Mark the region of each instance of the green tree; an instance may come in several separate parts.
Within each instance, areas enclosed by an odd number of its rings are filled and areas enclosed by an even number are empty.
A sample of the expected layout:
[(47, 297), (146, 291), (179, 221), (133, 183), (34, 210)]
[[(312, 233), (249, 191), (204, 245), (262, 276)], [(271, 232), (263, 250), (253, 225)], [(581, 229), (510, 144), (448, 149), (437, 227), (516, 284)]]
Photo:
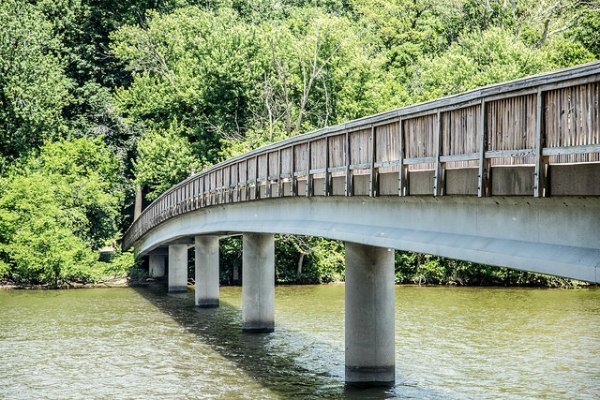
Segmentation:
[(66, 126), (62, 115), (63, 109), (72, 99), (69, 92), (72, 82), (65, 76), (63, 63), (58, 54), (59, 43), (53, 35), (52, 26), (34, 6), (25, 1), (7, 0), (0, 3), (0, 79), (0, 153), (6, 162), (13, 160), (42, 144), (46, 140), (66, 131)]
[[(83, 139), (65, 140), (49, 143), (42, 147), (39, 157), (26, 160), (18, 165), (13, 166), (7, 176), (0, 179), (0, 258), (4, 275), (10, 275), (15, 281), (23, 283), (49, 283), (55, 286), (70, 280), (85, 281), (95, 280), (111, 267), (105, 263), (98, 263), (97, 248), (115, 239), (118, 233), (118, 225), (123, 196), (120, 186), (121, 174), (119, 162), (105, 147), (101, 138)], [(116, 261), (122, 263), (125, 258), (117, 257)]]
[(154, 129), (147, 132), (137, 144), (137, 157), (133, 164), (136, 184), (147, 190), (146, 198), (151, 201), (163, 192), (199, 169), (199, 163), (188, 141), (180, 130), (184, 128), (175, 121), (165, 130)]
[(246, 24), (231, 10), (224, 9), (214, 13), (194, 7), (186, 7), (167, 15), (151, 13), (147, 16), (147, 27), (126, 26), (113, 33), (113, 51), (134, 72), (132, 85), (117, 90), (117, 99), (119, 108), (131, 123), (167, 128), (173, 119), (177, 119), (203, 162), (212, 163), (219, 160), (223, 138), (240, 140), (252, 122), (252, 104), (258, 97), (255, 92), (255, 84), (262, 76), (261, 37), (252, 26)]
[(563, 61), (559, 61), (559, 56), (556, 48), (547, 48), (539, 49), (534, 46), (529, 46), (522, 42), (518, 37), (507, 31), (500, 28), (491, 28), (483, 32), (463, 33), (456, 43), (452, 44), (446, 52), (434, 57), (421, 59), (411, 86), (416, 100), (427, 100), (468, 90), (473, 88), (518, 78), (525, 76), (576, 63), (588, 61), (594, 58), (589, 52), (579, 46), (566, 46), (572, 50), (576, 47), (579, 51), (571, 56), (564, 56), (567, 49), (563, 49)]

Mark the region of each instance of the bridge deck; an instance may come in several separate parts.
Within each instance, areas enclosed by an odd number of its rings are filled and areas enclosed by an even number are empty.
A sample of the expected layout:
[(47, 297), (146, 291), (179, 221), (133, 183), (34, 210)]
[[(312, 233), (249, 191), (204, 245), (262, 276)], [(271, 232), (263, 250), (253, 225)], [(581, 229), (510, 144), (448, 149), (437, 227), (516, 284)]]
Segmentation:
[(214, 205), (288, 196), (359, 196), (462, 195), (484, 197), (495, 195), (527, 195), (537, 197), (564, 195), (600, 195), (600, 61), (580, 66), (521, 79), (371, 116), (278, 142), (228, 160), (190, 177), (166, 192), (153, 202), (130, 227), (123, 238), (123, 247), (128, 248), (153, 228), (178, 215)]

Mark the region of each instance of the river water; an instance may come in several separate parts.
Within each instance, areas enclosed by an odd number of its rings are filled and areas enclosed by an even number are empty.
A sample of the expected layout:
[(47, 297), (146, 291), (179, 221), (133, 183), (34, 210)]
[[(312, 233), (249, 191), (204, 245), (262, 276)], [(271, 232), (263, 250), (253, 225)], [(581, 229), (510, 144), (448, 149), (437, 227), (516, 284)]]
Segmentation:
[(396, 345), (397, 385), (389, 389), (357, 390), (344, 387), (344, 285), (319, 286), (282, 286), (276, 288), (276, 331), (271, 334), (241, 334), (241, 288), (222, 287), (220, 309), (201, 310), (193, 307), (193, 292), (168, 296), (161, 288), (69, 290), (65, 291), (0, 291), (0, 399), (176, 399), (197, 398), (234, 399), (337, 398), (360, 399), (399, 398), (422, 399), (593, 399), (600, 398), (600, 289), (563, 290), (435, 287), (396, 287)]

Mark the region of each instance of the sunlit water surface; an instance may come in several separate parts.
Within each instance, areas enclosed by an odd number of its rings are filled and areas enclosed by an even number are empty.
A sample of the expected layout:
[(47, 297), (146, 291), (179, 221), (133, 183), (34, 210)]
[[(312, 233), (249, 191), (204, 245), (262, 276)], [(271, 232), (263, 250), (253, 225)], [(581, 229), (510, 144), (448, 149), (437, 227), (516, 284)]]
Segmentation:
[(221, 308), (206, 310), (194, 308), (192, 291), (182, 295), (167, 295), (160, 288), (51, 291), (0, 291), (0, 399), (150, 399), (218, 398), (223, 399), (333, 398), (496, 399), (598, 399), (600, 395), (600, 289), (563, 290), (429, 287), (396, 287), (396, 347), (397, 385), (387, 390), (357, 390), (344, 388), (344, 285), (290, 286), (276, 288), (276, 331), (271, 334), (241, 334), (241, 289), (236, 287), (221, 288)]

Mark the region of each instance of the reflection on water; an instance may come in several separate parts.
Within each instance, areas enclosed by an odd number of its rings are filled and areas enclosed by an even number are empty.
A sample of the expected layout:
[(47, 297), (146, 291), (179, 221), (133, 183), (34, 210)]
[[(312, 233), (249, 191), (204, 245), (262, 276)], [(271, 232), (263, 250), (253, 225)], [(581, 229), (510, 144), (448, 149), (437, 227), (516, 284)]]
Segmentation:
[(193, 306), (193, 292), (169, 296), (160, 288), (53, 291), (0, 291), (0, 398), (12, 399), (147, 398), (300, 399), (323, 398), (372, 399), (395, 398), (435, 399), (465, 399), (496, 398), (517, 399), (550, 398), (554, 399), (595, 398), (600, 391), (600, 290), (555, 290), (490, 288), (400, 287), (396, 289), (396, 340), (397, 384), (394, 388), (366, 390), (346, 388), (344, 384), (344, 285), (324, 286), (286, 286), (276, 288), (276, 331), (270, 334), (242, 334), (241, 329), (241, 289), (228, 287), (221, 289), (221, 307), (217, 309), (198, 309)]

